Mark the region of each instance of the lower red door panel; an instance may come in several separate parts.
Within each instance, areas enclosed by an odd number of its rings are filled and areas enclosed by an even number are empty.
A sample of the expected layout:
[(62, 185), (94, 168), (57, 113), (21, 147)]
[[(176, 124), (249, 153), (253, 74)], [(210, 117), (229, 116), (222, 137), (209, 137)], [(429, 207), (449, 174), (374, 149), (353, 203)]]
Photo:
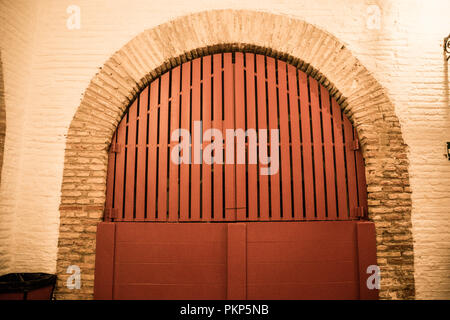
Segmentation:
[(114, 284), (113, 295), (114, 299), (226, 299), (227, 262), (226, 258), (227, 242), (227, 224), (187, 224), (145, 223), (116, 223), (116, 234)]
[(313, 222), (297, 223), (284, 222), (280, 223), (248, 223), (247, 228), (247, 299), (359, 299), (359, 275), (357, 254), (355, 222)]
[(136, 222), (100, 223), (97, 233), (97, 245), (95, 291), (95, 299), (360, 299), (373, 299), (379, 296), (377, 290), (368, 290), (365, 282), (368, 276), (365, 272), (369, 264), (376, 264), (374, 223), (353, 221), (323, 222), (261, 222), (239, 223), (140, 223)]

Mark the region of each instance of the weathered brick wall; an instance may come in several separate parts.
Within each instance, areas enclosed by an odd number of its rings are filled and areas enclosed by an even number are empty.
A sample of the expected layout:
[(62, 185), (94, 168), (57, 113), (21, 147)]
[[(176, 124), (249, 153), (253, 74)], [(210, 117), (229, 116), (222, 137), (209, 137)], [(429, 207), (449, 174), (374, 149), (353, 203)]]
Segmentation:
[[(448, 75), (442, 56), (441, 40), (450, 29), (445, 12), (449, 12), (448, 1), (436, 1), (424, 8), (420, 1), (377, 1), (381, 14), (381, 29), (370, 29), (367, 25), (367, 8), (371, 1), (262, 1), (207, 3), (192, 0), (188, 6), (176, 2), (140, 1), (56, 1), (42, 0), (35, 4), (36, 10), (30, 8), (31, 1), (1, 2), (2, 6), (32, 14), (37, 21), (33, 29), (36, 40), (32, 48), (20, 52), (30, 52), (30, 58), (14, 61), (19, 44), (11, 44), (11, 37), (1, 39), (2, 53), (12, 58), (2, 60), (6, 69), (21, 70), (32, 63), (31, 70), (22, 82), (13, 80), (13, 72), (5, 73), (5, 90), (17, 100), (6, 100), (7, 125), (18, 128), (12, 135), (10, 157), (6, 149), (0, 196), (1, 215), (7, 223), (1, 225), (0, 248), (5, 248), (0, 260), (7, 261), (17, 271), (47, 270), (55, 272), (59, 214), (61, 215), (58, 273), (63, 276), (68, 264), (78, 264), (82, 269), (83, 285), (81, 293), (67, 290), (65, 297), (90, 297), (92, 292), (93, 248), (96, 221), (100, 220), (103, 197), (106, 159), (107, 131), (111, 134), (126, 101), (127, 90), (135, 87), (136, 70), (132, 63), (128, 82), (117, 85), (97, 79), (92, 91), (86, 90), (92, 77), (112, 54), (141, 32), (174, 18), (194, 12), (223, 7), (250, 9), (257, 7), (264, 11), (287, 14), (296, 19), (304, 20), (332, 33), (374, 76), (356, 81), (345, 72), (363, 72), (361, 66), (338, 69), (318, 67), (321, 57), (317, 50), (321, 45), (340, 51), (324, 38), (301, 38), (301, 32), (293, 32), (290, 25), (273, 25), (270, 20), (259, 20), (251, 31), (256, 43), (263, 47), (274, 46), (281, 52), (289, 52), (291, 44), (304, 48), (317, 44), (313, 51), (298, 50), (290, 53), (311, 63), (327, 76), (347, 98), (348, 111), (360, 114), (362, 122), (355, 121), (363, 140), (367, 160), (371, 217), (376, 221), (379, 247), (379, 262), (383, 270), (383, 298), (403, 298), (412, 295), (412, 254), (409, 216), (412, 201), (416, 294), (417, 298), (450, 298), (450, 228), (447, 216), (450, 205), (450, 166), (443, 156), (443, 142), (450, 139)], [(202, 39), (199, 47), (219, 41), (220, 37), (210, 35), (220, 31), (215, 20), (201, 30), (193, 30), (190, 23), (181, 26), (159, 46), (144, 48), (154, 58), (139, 64), (153, 68), (174, 52), (180, 53), (198, 42), (187, 35)], [(75, 3), (81, 7), (81, 30), (66, 29), (66, 7)], [(0, 29), (10, 31), (9, 24), (14, 24), (27, 35), (34, 33), (21, 24), (24, 16), (9, 13), (7, 22), (2, 20)], [(239, 38), (227, 39), (231, 42), (243, 42), (245, 38), (238, 26), (248, 21), (229, 18), (226, 37), (241, 32)], [(75, 118), (86, 124), (74, 129), (73, 119), (83, 94), (93, 112), (80, 112)], [(117, 60), (123, 65), (108, 69), (110, 73), (135, 59), (134, 55)], [(105, 98), (93, 100), (104, 85), (109, 92)], [(376, 80), (385, 90), (367, 91)], [(374, 118), (377, 130), (373, 130), (364, 122)], [(98, 130), (86, 129), (93, 123), (101, 126)], [(93, 149), (89, 150), (80, 142), (92, 143)], [(273, 30), (268, 39), (261, 30)], [(151, 41), (157, 41), (166, 31), (162, 31)], [(178, 47), (175, 38), (186, 38)], [(116, 106), (113, 111), (105, 112), (110, 104)], [(407, 185), (409, 168), (412, 186)], [(361, 100), (361, 95), (367, 95), (368, 101)], [(344, 62), (338, 59), (333, 65)], [(59, 287), (64, 285), (62, 276)], [(69, 149), (64, 153), (66, 142)]]

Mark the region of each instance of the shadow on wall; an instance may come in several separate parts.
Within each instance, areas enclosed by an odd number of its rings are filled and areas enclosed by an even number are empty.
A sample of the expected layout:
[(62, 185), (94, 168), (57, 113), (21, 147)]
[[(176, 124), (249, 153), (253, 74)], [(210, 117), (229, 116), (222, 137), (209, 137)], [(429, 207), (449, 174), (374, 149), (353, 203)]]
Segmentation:
[(0, 184), (1, 182), (1, 175), (3, 162), (4, 148), (5, 139), (6, 127), (6, 115), (5, 98), (4, 83), (3, 76), (2, 59), (1, 50), (0, 52)]

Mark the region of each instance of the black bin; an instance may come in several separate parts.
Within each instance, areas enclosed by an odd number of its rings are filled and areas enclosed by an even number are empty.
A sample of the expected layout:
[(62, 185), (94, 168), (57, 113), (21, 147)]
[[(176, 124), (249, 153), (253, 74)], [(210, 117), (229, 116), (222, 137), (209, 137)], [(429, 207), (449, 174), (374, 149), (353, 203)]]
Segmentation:
[(0, 277), (0, 300), (51, 300), (56, 281), (56, 275), (44, 273), (11, 273), (1, 276)]

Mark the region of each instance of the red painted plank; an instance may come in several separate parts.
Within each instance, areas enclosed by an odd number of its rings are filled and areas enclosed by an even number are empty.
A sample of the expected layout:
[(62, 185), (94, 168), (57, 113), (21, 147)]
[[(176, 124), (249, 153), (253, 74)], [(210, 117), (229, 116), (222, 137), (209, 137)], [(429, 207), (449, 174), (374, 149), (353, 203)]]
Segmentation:
[(117, 294), (116, 298), (120, 300), (139, 300), (143, 299), (150, 300), (222, 300), (226, 299), (226, 285), (224, 284), (217, 285), (205, 284), (192, 284), (176, 286), (161, 284), (127, 284), (125, 285), (117, 285)]
[[(182, 76), (181, 115), (180, 113), (181, 121), (181, 128), (186, 130), (190, 132), (190, 88), (191, 62), (187, 62), (182, 65)], [(189, 200), (190, 194), (189, 189), (190, 185), (189, 180), (189, 164), (181, 163), (180, 166), (180, 220), (183, 221), (189, 220)]]
[(114, 257), (115, 235), (115, 229), (116, 223), (110, 223), (102, 222), (97, 225), (96, 242), (95, 274), (94, 283), (94, 299), (99, 300), (109, 300), (113, 299), (114, 267)]
[(230, 223), (228, 226), (227, 249), (227, 300), (246, 300), (247, 269), (246, 236), (246, 224), (242, 223)]
[[(179, 187), (178, 174), (179, 168), (179, 164), (170, 161), (169, 168), (169, 221), (178, 221)], [(170, 126), (171, 130), (170, 135), (175, 130), (179, 128), (180, 112), (180, 71), (181, 67), (179, 66), (172, 70), (172, 81), (171, 85), (172, 87), (171, 92), (172, 94), (170, 120)], [(171, 156), (174, 146), (178, 144), (176, 141), (171, 141), (170, 154), (169, 156)]]
[(286, 70), (287, 66), (285, 62), (278, 60), (278, 78), (279, 112), (280, 120), (279, 118), (280, 134), (280, 145), (281, 161), (280, 165), (281, 175), (282, 195), (283, 213), (282, 211), (283, 220), (292, 220), (293, 217), (291, 191), (291, 164), (290, 141), (288, 100), (287, 93), (287, 81)]
[[(111, 150), (111, 149), (117, 142), (117, 136), (115, 131), (112, 137), (110, 149), (108, 153), (108, 160), (107, 179), (106, 194), (105, 209), (109, 210), (110, 214), (111, 214), (113, 206), (114, 181), (115, 171), (114, 173), (115, 167), (115, 163), (116, 153)], [(104, 220), (107, 221), (111, 218), (110, 217), (105, 215)]]
[(308, 241), (312, 242), (328, 239), (333, 242), (354, 242), (356, 229), (354, 227), (355, 221), (306, 221), (304, 222), (283, 222), (265, 223), (249, 222), (247, 225), (247, 239), (248, 243), (253, 242), (283, 242)]
[(328, 91), (322, 85), (320, 86), (322, 111), (323, 127), (324, 149), (326, 180), (327, 202), (327, 208), (328, 220), (336, 220), (337, 216), (335, 178), (334, 158), (333, 149), (332, 133), (331, 110), (329, 95)]
[[(211, 60), (212, 62), (211, 56), (207, 56), (202, 58), (203, 68), (203, 72), (202, 109), (202, 113), (203, 133), (207, 130), (211, 128), (211, 113), (212, 109), (211, 98)], [(210, 221), (212, 216), (211, 199), (211, 172), (212, 166), (203, 161), (202, 168), (202, 221)]]
[(191, 220), (196, 221), (200, 220), (201, 199), (200, 198), (201, 193), (200, 186), (200, 174), (201, 170), (200, 166), (201, 158), (201, 143), (198, 143), (199, 139), (195, 137), (202, 134), (199, 126), (197, 132), (194, 126), (195, 122), (201, 120), (201, 98), (200, 94), (201, 76), (201, 57), (192, 61), (192, 101), (191, 112), (192, 116), (191, 123), (192, 148), (191, 155), (192, 153), (191, 165)]
[(323, 150), (321, 120), (321, 112), (319, 102), (319, 94), (317, 81), (309, 76), (310, 88), (311, 111), (312, 123), (313, 141), (314, 163), (315, 186), (316, 204), (316, 211), (317, 219), (324, 220), (326, 216), (325, 195), (325, 186), (323, 166)]
[[(315, 283), (325, 285), (325, 283), (346, 282), (350, 282), (357, 283), (357, 277), (358, 271), (355, 265), (355, 259), (347, 261), (340, 259), (334, 261), (292, 262), (280, 262), (272, 258), (269, 262), (259, 263), (248, 262), (248, 284), (273, 284), (278, 285), (286, 283)], [(350, 245), (354, 252), (354, 242)], [(309, 245), (314, 246), (311, 242)]]
[(347, 192), (345, 172), (344, 148), (343, 141), (343, 129), (341, 117), (342, 117), (342, 112), (340, 107), (334, 99), (332, 99), (333, 125), (334, 136), (335, 142), (336, 171), (337, 187), (338, 211), (339, 219), (348, 219)]
[(117, 137), (118, 151), (116, 156), (115, 191), (114, 204), (114, 208), (117, 209), (117, 217), (114, 221), (120, 221), (123, 219), (124, 191), (124, 186), (125, 158), (126, 150), (125, 146), (126, 140), (126, 121), (122, 120), (119, 124), (117, 131)]
[(175, 263), (162, 263), (158, 262), (149, 264), (147, 263), (117, 263), (115, 267), (116, 271), (115, 282), (116, 285), (139, 283), (143, 285), (156, 285), (161, 284), (174, 286), (179, 288), (185, 285), (217, 284), (222, 285), (226, 280), (227, 274), (226, 269), (226, 265), (223, 261), (211, 263), (194, 263), (190, 261), (186, 263), (177, 262)]
[(117, 228), (116, 241), (118, 245), (122, 242), (147, 243), (161, 242), (178, 243), (196, 243), (200, 244), (206, 242), (221, 242), (226, 238), (227, 230), (227, 225), (223, 223), (147, 223), (131, 222), (117, 224)]
[(350, 214), (352, 218), (356, 218), (354, 209), (358, 206), (358, 199), (356, 174), (355, 155), (355, 151), (351, 149), (353, 149), (353, 128), (351, 123), (348, 118), (344, 115), (343, 119), (345, 140), (346, 149), (345, 147), (348, 184), (349, 204)]
[(148, 183), (147, 194), (147, 208), (146, 219), (152, 221), (156, 220), (156, 191), (157, 183), (156, 179), (157, 173), (157, 141), (158, 119), (158, 109), (159, 79), (155, 79), (150, 86), (149, 126), (148, 139), (148, 160), (147, 179)]
[[(278, 125), (277, 96), (275, 63), (275, 59), (267, 57), (267, 62), (268, 104), (268, 110), (269, 130), (268, 134), (270, 143), (270, 156), (271, 160), (270, 165), (271, 169), (270, 174), (270, 186), (271, 208), (271, 220), (278, 220), (281, 218), (280, 199), (280, 180), (279, 167), (276, 173), (274, 171), (274, 162), (277, 161), (279, 166), (279, 145), (277, 146), (272, 145), (271, 138), (272, 130), (279, 130)], [(278, 153), (274, 151), (278, 149)]]
[[(235, 113), (235, 125), (236, 129), (240, 129), (246, 132), (245, 114), (246, 116), (245, 93), (244, 62), (244, 55), (240, 52), (235, 52), (234, 81), (234, 85), (235, 99), (234, 103)], [(246, 164), (239, 161), (239, 157), (242, 152), (244, 163), (245, 159), (246, 148), (244, 144), (243, 148), (238, 146), (238, 141), (236, 138), (236, 162), (235, 166), (236, 174), (236, 214), (237, 220), (242, 221), (246, 220), (246, 208), (247, 204), (246, 193), (247, 186), (246, 175)], [(243, 142), (245, 143), (245, 137)]]
[(306, 219), (315, 219), (314, 189), (313, 172), (312, 150), (310, 121), (309, 92), (308, 94), (307, 76), (303, 71), (298, 70), (300, 97), (300, 113), (301, 123), (302, 145), (303, 164), (304, 172), (304, 181), (305, 203), (305, 209)]
[[(377, 267), (376, 250), (376, 240), (375, 226), (373, 222), (357, 222), (356, 225), (359, 269), (360, 299), (367, 300), (377, 300), (378, 298), (379, 290), (375, 287), (369, 288), (368, 283), (374, 286), (375, 282), (373, 280), (375, 275), (373, 270), (368, 273), (368, 266)], [(368, 280), (370, 276), (372, 279)]]
[(256, 55), (256, 66), (257, 88), (256, 86), (257, 94), (257, 111), (259, 135), (258, 139), (259, 165), (260, 169), (258, 173), (259, 177), (259, 201), (260, 199), (259, 208), (260, 220), (269, 220), (269, 192), (268, 181), (269, 179), (267, 175), (260, 175), (261, 167), (267, 166), (260, 163), (261, 155), (267, 157), (268, 153), (268, 144), (261, 143), (261, 129), (268, 129), (267, 120), (266, 91), (265, 67), (266, 68), (264, 56), (260, 55)]
[(303, 219), (303, 197), (302, 174), (301, 148), (300, 131), (299, 106), (297, 84), (297, 71), (295, 67), (291, 65), (288, 65), (288, 79), (290, 111), (291, 133), (292, 155), (292, 168), (293, 194), (294, 202), (293, 215), (295, 220), (299, 220)]
[(137, 105), (138, 101), (136, 99), (129, 109), (128, 114), (128, 122), (127, 129), (128, 133), (127, 138), (127, 146), (126, 150), (127, 154), (126, 167), (126, 186), (125, 197), (124, 220), (127, 221), (132, 221), (134, 217), (134, 201), (135, 179), (136, 147), (137, 115)]
[[(258, 168), (257, 164), (258, 160), (257, 148), (252, 150), (249, 145), (247, 152), (248, 162), (253, 162), (253, 164), (248, 163), (248, 197), (247, 201), (248, 205), (248, 219), (253, 221), (258, 219)], [(245, 53), (246, 73), (246, 90), (247, 118), (247, 129), (257, 129), (256, 104), (255, 81), (255, 71), (254, 54), (250, 53)]]
[(167, 174), (168, 168), (168, 140), (169, 136), (168, 129), (169, 120), (168, 116), (169, 88), (170, 73), (165, 73), (161, 78), (160, 106), (159, 125), (159, 138), (158, 183), (158, 220), (163, 221), (167, 220), (167, 182), (168, 178)]
[[(208, 239), (201, 239), (203, 241), (177, 242), (164, 236), (154, 242), (140, 242), (139, 239), (132, 238), (125, 242), (117, 242), (115, 254), (116, 259), (122, 263), (146, 264), (155, 263), (165, 264), (182, 263), (210, 264), (215, 263), (222, 258), (225, 265), (226, 258), (224, 253), (228, 244), (224, 241), (208, 241)], [(208, 226), (207, 232), (212, 229)], [(179, 229), (184, 232), (186, 230)]]
[[(212, 127), (222, 132), (223, 136), (223, 130), (222, 97), (223, 99), (222, 93), (222, 55), (216, 53), (213, 57), (213, 114)], [(213, 193), (214, 209), (214, 221), (223, 221), (223, 208), (224, 204), (223, 193), (223, 164), (218, 162), (222, 162), (219, 157), (215, 157), (213, 167), (214, 195)]]
[(136, 187), (136, 203), (135, 220), (139, 221), (144, 220), (145, 216), (146, 178), (146, 168), (147, 146), (147, 127), (148, 103), (148, 99), (149, 89), (147, 86), (141, 93), (139, 97), (139, 117), (138, 121), (139, 125), (138, 138), (137, 150)]
[[(330, 261), (347, 260), (355, 260), (357, 256), (354, 239), (347, 241), (343, 241), (338, 238), (324, 236), (318, 239), (310, 240), (302, 236), (300, 241), (294, 238), (289, 241), (276, 240), (263, 242), (251, 240), (247, 244), (247, 257), (254, 263), (266, 263), (275, 261), (279, 263), (315, 263), (319, 262), (326, 263)], [(127, 247), (127, 250), (132, 251), (133, 249)], [(314, 245), (311, 245), (311, 241), (314, 241)]]
[[(224, 123), (223, 130), (225, 145), (230, 144), (236, 139), (232, 136), (232, 142), (228, 141), (227, 134), (227, 130), (234, 130), (235, 115), (234, 96), (234, 74), (232, 60), (232, 53), (224, 53), (224, 74), (223, 79), (224, 83), (223, 87), (224, 105)], [(225, 163), (224, 167), (225, 187), (224, 193), (225, 197), (225, 220), (229, 221), (236, 220), (236, 183), (235, 176), (236, 172), (235, 161), (236, 153), (237, 149), (235, 143), (233, 143), (234, 147), (230, 150), (225, 149)]]
[(250, 300), (329, 300), (353, 300), (358, 298), (358, 284), (353, 282), (343, 282), (339, 283), (305, 283), (259, 284), (248, 284), (248, 293), (247, 298)]
[(314, 164), (314, 169), (316, 200), (316, 215), (318, 220), (324, 220), (326, 215), (325, 200), (325, 182), (323, 172), (322, 128), (320, 121), (321, 113), (319, 101), (319, 89), (317, 81), (311, 77), (309, 77), (309, 82), (311, 105), (311, 117), (313, 140)]
[[(365, 172), (365, 164), (361, 149), (361, 146), (356, 152), (356, 159), (357, 177), (359, 201), (359, 206), (364, 208), (365, 212), (367, 213), (368, 208), (367, 197), (367, 188)], [(354, 135), (355, 139), (358, 139), (357, 133), (355, 129)]]

